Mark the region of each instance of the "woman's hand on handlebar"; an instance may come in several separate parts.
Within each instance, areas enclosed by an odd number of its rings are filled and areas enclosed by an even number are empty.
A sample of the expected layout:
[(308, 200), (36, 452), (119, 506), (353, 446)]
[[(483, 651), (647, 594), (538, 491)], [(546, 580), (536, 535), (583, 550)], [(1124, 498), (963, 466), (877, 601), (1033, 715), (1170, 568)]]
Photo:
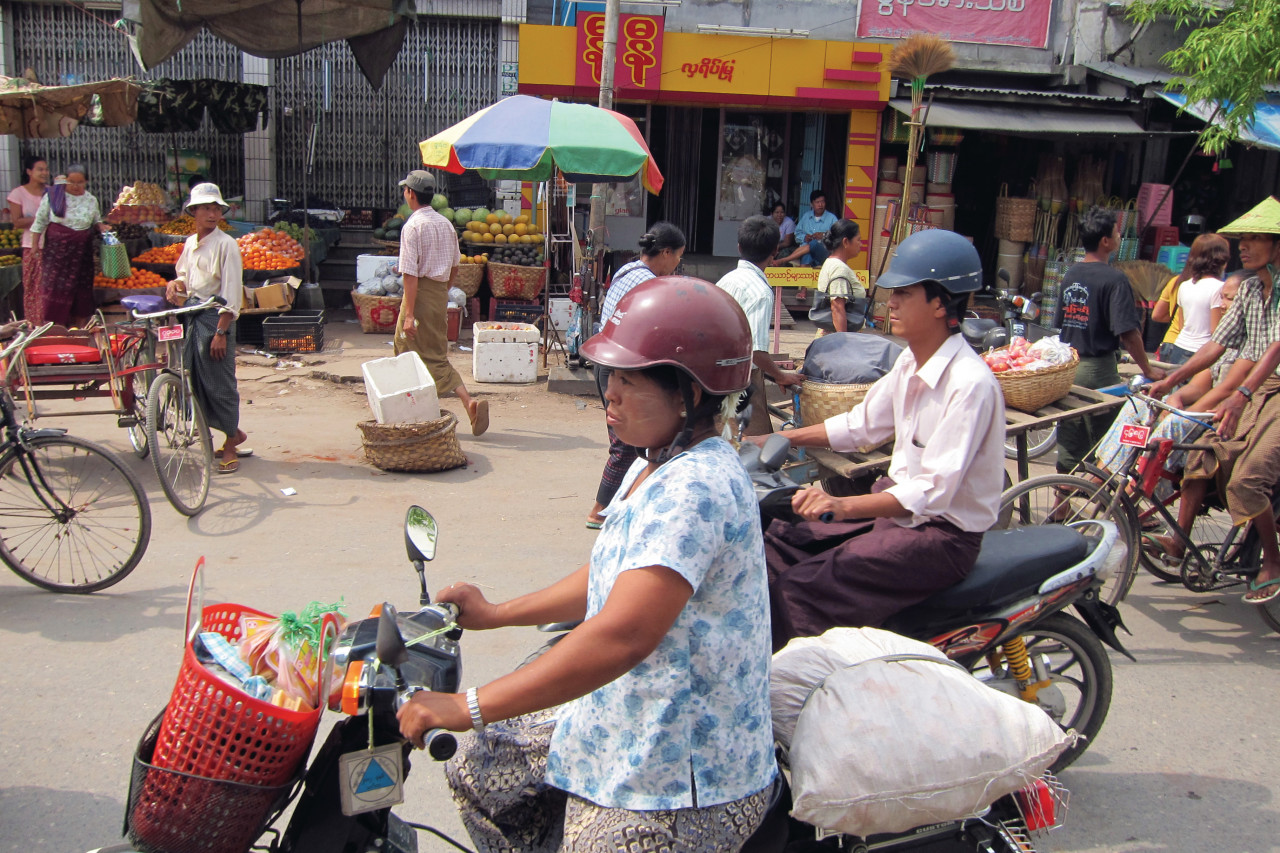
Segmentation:
[(1174, 384), (1166, 377), (1148, 386), (1145, 391), (1147, 395), (1159, 399), (1163, 399), (1172, 389)]
[(451, 603), (457, 606), (459, 612), (458, 621), (459, 627), (469, 630), (484, 630), (505, 626), (499, 619), (497, 606), (487, 600), (478, 587), (467, 583), (456, 583), (439, 591), (436, 596), (436, 603)]
[(430, 729), (442, 729), (459, 732), (471, 729), (471, 721), (464, 694), (448, 693), (438, 693), (424, 690), (414, 694), (409, 701), (396, 712), (401, 734), (417, 748), (424, 748), (424, 736)]
[(835, 498), (830, 495), (821, 488), (811, 487), (796, 492), (792, 497), (792, 507), (795, 512), (806, 520), (829, 522), (835, 520), (842, 520), (844, 517), (841, 499)]

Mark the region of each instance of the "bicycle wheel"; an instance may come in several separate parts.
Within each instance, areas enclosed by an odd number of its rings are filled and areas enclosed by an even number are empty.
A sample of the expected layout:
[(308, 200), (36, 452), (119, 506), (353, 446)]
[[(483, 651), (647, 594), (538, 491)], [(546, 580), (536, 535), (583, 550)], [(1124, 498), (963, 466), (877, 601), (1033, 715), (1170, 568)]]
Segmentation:
[(1006, 490), (1002, 496), (997, 529), (1047, 524), (1062, 524), (1079, 520), (1106, 520), (1116, 523), (1121, 539), (1129, 549), (1126, 562), (1107, 579), (1098, 596), (1112, 606), (1123, 600), (1134, 580), (1138, 559), (1137, 526), (1134, 521), (1132, 508), (1123, 496), (1118, 496), (1108, 487), (1080, 477), (1056, 474), (1029, 479)]
[[(132, 395), (131, 415), (136, 423), (127, 427), (127, 434), (136, 456), (141, 459), (146, 458), (149, 452), (146, 425), (146, 415), (149, 387), (155, 376), (155, 371), (149, 370), (136, 372), (128, 375), (128, 380)], [(142, 345), (131, 347), (123, 361), (123, 366), (127, 369), (151, 362), (149, 354), (145, 352), (146, 347)]]
[[(1047, 454), (1056, 447), (1057, 435), (1056, 425), (1045, 428), (1027, 431), (1028, 459), (1037, 459)], [(1007, 459), (1017, 459), (1016, 439), (1007, 437), (1005, 444), (1005, 455)]]
[(212, 441), (202, 409), (189, 388), (184, 388), (182, 379), (174, 374), (166, 372), (159, 375), (152, 384), (148, 397), (146, 427), (152, 462), (164, 491), (171, 504), (183, 515), (193, 516), (201, 511), (207, 498), (212, 473), (213, 457)]
[[(28, 452), (10, 448), (0, 460), (0, 559), (21, 577), (42, 588), (57, 592), (90, 593), (117, 583), (136, 567), (148, 545), (151, 529), (150, 507), (135, 476), (115, 455), (91, 442), (68, 435), (32, 438), (27, 442)], [(18, 455), (25, 452), (34, 482), (29, 481)]]

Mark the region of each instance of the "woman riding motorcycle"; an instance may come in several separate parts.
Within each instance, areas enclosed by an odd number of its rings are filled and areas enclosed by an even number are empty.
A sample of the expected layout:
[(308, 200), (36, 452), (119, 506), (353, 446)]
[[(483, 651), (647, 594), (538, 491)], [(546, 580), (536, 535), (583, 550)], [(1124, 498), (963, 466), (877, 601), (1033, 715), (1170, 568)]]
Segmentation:
[(427, 729), (469, 730), (446, 769), (464, 823), (480, 851), (640, 849), (738, 850), (760, 824), (776, 774), (768, 694), (770, 657), (768, 598), (759, 514), (753, 487), (733, 448), (716, 433), (715, 418), (749, 383), (753, 347), (747, 320), (733, 298), (710, 283), (686, 277), (662, 277), (640, 284), (624, 297), (605, 328), (581, 347), (592, 362), (612, 370), (605, 393), (608, 424), (640, 454), (609, 507), (589, 563), (547, 589), (492, 605), (474, 585), (454, 583), (436, 598), (460, 607), (459, 625), (470, 630), (576, 620), (583, 623), (527, 666), (465, 694), (418, 693), (400, 712), (401, 732), (419, 746)]

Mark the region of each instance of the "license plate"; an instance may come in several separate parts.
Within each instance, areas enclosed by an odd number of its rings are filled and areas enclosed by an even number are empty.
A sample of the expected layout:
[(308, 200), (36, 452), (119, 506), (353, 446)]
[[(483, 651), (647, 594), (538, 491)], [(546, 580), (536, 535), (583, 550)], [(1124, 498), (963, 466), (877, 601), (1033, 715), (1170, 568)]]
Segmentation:
[(1123, 425), (1119, 439), (1121, 445), (1141, 448), (1145, 448), (1148, 442), (1152, 428), (1146, 426), (1131, 424)]
[(350, 816), (370, 811), (388, 808), (403, 802), (403, 791), (402, 746), (398, 743), (391, 743), (370, 750), (364, 749), (342, 755), (339, 759), (339, 768), (341, 804), (344, 815)]
[(158, 328), (157, 333), (157, 337), (160, 342), (166, 342), (178, 340), (182, 340), (184, 336), (184, 328), (181, 324), (171, 326)]

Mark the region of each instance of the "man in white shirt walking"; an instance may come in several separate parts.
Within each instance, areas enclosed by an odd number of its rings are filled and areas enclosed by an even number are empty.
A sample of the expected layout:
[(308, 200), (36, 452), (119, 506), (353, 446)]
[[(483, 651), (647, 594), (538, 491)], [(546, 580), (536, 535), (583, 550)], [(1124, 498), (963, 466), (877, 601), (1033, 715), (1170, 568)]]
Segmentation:
[(746, 314), (753, 341), (753, 371), (748, 397), (753, 407), (751, 422), (745, 434), (758, 435), (772, 432), (763, 380), (765, 375), (783, 387), (803, 384), (803, 376), (782, 371), (769, 354), (769, 330), (773, 312), (774, 293), (763, 272), (764, 266), (777, 250), (781, 232), (773, 219), (763, 216), (753, 216), (743, 221), (738, 230), (738, 248), (740, 256), (737, 267), (718, 280), (717, 286), (730, 294)]
[[(972, 245), (952, 231), (928, 230), (908, 237), (876, 285), (892, 290), (888, 305), (892, 332), (906, 340), (908, 348), (851, 412), (787, 433), (794, 446), (849, 450), (894, 440), (889, 472), (868, 495), (836, 498), (815, 487), (796, 493), (792, 507), (807, 521), (792, 524), (774, 520), (765, 534), (775, 649), (797, 636), (816, 636), (836, 626), (877, 626), (899, 611), (961, 581), (974, 567), (984, 533), (995, 522), (1003, 483), (1005, 418), (1002, 391), (990, 370), (957, 333), (968, 295), (982, 286), (981, 262)], [(834, 522), (817, 521), (829, 512)]]

